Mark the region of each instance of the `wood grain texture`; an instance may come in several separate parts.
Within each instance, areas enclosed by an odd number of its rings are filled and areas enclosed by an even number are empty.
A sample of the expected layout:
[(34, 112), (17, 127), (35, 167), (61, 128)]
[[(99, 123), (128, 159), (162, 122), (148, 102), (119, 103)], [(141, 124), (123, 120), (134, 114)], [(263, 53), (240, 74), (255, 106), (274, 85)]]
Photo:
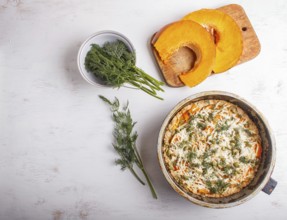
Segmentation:
[[(237, 64), (237, 65), (248, 61), (256, 57), (260, 52), (261, 48), (259, 40), (253, 28), (249, 19), (244, 10), (240, 5), (235, 4), (232, 4), (217, 8), (221, 11), (226, 13), (232, 17), (236, 22), (242, 31), (243, 43), (243, 51), (241, 56)], [(185, 62), (182, 62), (182, 56), (190, 56), (185, 49), (177, 52), (176, 54), (172, 56), (171, 60), (172, 60), (171, 64), (164, 64), (161, 60), (158, 54), (153, 45), (159, 36), (160, 31), (152, 36), (151, 41), (151, 46), (155, 59), (164, 78), (167, 84), (172, 87), (181, 87), (185, 85), (181, 81), (178, 76), (182, 73), (186, 72), (186, 67), (189, 66), (191, 61), (185, 58)]]

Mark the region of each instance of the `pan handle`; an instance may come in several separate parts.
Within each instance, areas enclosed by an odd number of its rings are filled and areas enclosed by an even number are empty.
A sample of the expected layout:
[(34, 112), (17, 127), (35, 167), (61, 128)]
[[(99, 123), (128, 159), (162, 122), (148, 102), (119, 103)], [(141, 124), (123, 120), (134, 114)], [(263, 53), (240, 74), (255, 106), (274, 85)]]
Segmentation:
[(277, 181), (273, 179), (272, 180), (271, 176), (269, 180), (262, 190), (264, 192), (269, 195), (272, 193), (275, 188), (277, 184)]

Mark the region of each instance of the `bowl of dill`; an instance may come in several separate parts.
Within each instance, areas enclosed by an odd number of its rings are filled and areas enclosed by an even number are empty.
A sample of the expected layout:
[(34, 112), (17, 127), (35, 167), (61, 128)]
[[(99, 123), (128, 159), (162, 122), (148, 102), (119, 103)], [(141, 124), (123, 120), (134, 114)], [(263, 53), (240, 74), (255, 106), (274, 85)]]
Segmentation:
[(87, 70), (87, 68), (85, 62), (87, 55), (93, 46), (94, 45), (102, 46), (101, 47), (107, 43), (110, 43), (119, 41), (123, 43), (134, 56), (134, 60), (135, 58), (135, 51), (134, 47), (128, 38), (118, 32), (109, 30), (104, 30), (106, 31), (102, 31), (95, 33), (86, 39), (82, 44), (79, 50), (77, 60), (78, 67), (79, 71), (84, 79), (89, 83), (93, 85), (108, 86), (109, 86), (106, 82), (91, 71)]
[(164, 83), (154, 78), (136, 65), (136, 59), (135, 50), (131, 42), (124, 36), (118, 32), (110, 31), (103, 31), (95, 34), (88, 38), (82, 45), (78, 54), (78, 67), (81, 74), (86, 81), (93, 85), (101, 85), (115, 88), (119, 88), (123, 86), (140, 90), (160, 100), (164, 99), (158, 95), (158, 92), (164, 92), (162, 87)]

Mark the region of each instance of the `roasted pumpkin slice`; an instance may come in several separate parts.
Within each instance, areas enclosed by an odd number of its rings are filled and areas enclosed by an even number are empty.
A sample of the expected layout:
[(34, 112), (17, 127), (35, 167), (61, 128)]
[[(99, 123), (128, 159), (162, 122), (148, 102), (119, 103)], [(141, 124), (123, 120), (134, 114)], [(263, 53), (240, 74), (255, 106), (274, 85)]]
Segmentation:
[(196, 22), (200, 24), (204, 27), (213, 35), (214, 41), (216, 45), (216, 59), (215, 64), (213, 68), (213, 73), (220, 73), (225, 71), (236, 65), (239, 60), (242, 53), (243, 47), (243, 43), (242, 34), (240, 28), (234, 20), (234, 19), (225, 13), (215, 9), (203, 9), (191, 13), (185, 16), (182, 20), (191, 20)]
[[(212, 71), (215, 60), (215, 45), (212, 37), (210, 33), (198, 23), (188, 20), (182, 20), (170, 24), (163, 28), (160, 32), (157, 38), (153, 43), (154, 46), (159, 56), (163, 63), (167, 64), (171, 64), (171, 59), (172, 55), (178, 51), (181, 47), (186, 47), (190, 49), (195, 53), (196, 57), (195, 63), (193, 64), (191, 69), (184, 72), (180, 73), (179, 77), (184, 84), (190, 87), (192, 87), (200, 83), (210, 75)], [(172, 68), (174, 67), (171, 65), (169, 66)]]

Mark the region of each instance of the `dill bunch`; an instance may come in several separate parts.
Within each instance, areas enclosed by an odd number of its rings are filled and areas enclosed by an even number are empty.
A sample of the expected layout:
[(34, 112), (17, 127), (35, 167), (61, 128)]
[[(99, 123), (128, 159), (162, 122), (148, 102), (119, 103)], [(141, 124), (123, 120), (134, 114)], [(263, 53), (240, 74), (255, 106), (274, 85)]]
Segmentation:
[(113, 87), (118, 88), (122, 86), (126, 83), (131, 85), (147, 93), (152, 96), (162, 100), (162, 98), (157, 95), (157, 91), (164, 91), (161, 87), (164, 83), (157, 80), (152, 77), (139, 68), (135, 64), (135, 54), (129, 51), (126, 45), (122, 41), (118, 40), (113, 42), (106, 42), (102, 47), (97, 44), (92, 44), (90, 50), (87, 54), (85, 61), (85, 67), (87, 71), (91, 72), (100, 80), (105, 84)]
[(136, 142), (138, 135), (136, 131), (132, 131), (136, 123), (132, 119), (131, 114), (128, 107), (128, 103), (120, 109), (120, 104), (117, 98), (112, 102), (103, 96), (99, 96), (103, 101), (109, 105), (111, 110), (113, 114), (113, 121), (115, 122), (115, 126), (113, 134), (114, 136), (114, 141), (113, 146), (116, 151), (120, 157), (120, 158), (115, 161), (116, 165), (121, 166), (121, 170), (125, 170), (128, 169), (141, 184), (145, 185), (145, 184), (135, 171), (133, 166), (135, 165), (141, 170), (145, 177), (153, 197), (153, 198), (157, 199), (157, 195), (148, 175), (147, 174), (140, 156), (136, 146)]

